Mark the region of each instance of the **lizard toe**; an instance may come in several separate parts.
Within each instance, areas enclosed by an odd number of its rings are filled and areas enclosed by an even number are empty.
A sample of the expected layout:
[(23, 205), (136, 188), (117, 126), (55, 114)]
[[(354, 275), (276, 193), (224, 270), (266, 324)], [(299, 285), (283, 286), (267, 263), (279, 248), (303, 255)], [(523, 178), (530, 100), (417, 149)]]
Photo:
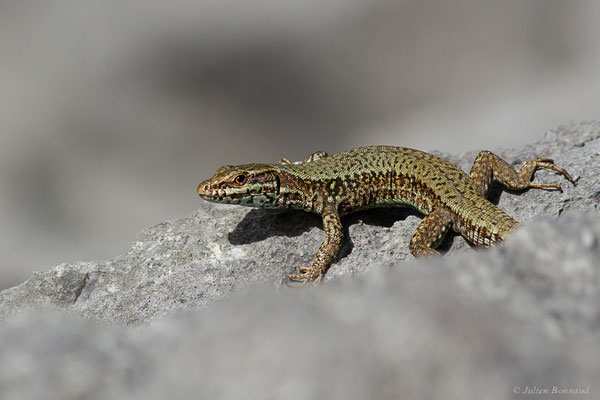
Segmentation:
[(300, 274), (293, 274), (289, 276), (289, 281), (296, 282), (305, 284), (309, 282), (313, 282), (318, 284), (321, 280), (322, 274), (319, 270), (315, 268), (305, 267), (301, 267), (299, 270)]

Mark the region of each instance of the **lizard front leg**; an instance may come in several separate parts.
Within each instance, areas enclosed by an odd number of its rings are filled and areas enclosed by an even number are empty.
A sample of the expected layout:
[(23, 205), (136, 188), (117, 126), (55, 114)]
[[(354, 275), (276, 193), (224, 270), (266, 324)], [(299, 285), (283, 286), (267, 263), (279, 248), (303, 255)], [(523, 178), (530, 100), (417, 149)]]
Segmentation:
[[(323, 151), (317, 151), (309, 156), (304, 160), (300, 163), (314, 162), (313, 161), (319, 160), (323, 158), (328, 157), (328, 153), (327, 153)], [(282, 157), (281, 162), (283, 164), (292, 165), (295, 164), (288, 159), (284, 157)]]
[(335, 257), (339, 253), (343, 239), (343, 230), (340, 217), (337, 211), (334, 207), (327, 207), (322, 211), (323, 227), (326, 235), (325, 239), (319, 248), (315, 258), (311, 267), (301, 267), (299, 270), (300, 274), (293, 274), (289, 277), (291, 281), (302, 282), (314, 281), (315, 280), (319, 281)]
[(324, 158), (328, 157), (328, 153), (324, 151), (318, 151), (308, 156), (303, 162), (303, 163), (316, 161)]

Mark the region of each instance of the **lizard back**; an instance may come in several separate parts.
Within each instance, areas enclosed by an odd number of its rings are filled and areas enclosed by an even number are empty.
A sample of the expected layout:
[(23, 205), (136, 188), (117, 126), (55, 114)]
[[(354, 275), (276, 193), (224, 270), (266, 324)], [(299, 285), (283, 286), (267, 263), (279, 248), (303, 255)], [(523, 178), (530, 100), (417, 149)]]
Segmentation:
[(431, 154), (409, 148), (389, 146), (370, 146), (357, 148), (305, 163), (278, 166), (286, 177), (282, 177), (280, 194), (301, 203), (301, 208), (319, 213), (325, 204), (336, 204), (341, 215), (364, 209), (377, 207), (410, 206), (427, 215), (436, 207), (446, 207), (453, 215), (453, 229), (466, 236), (475, 243), (487, 245), (503, 238), (504, 233), (512, 230), (519, 224), (479, 193), (470, 176), (450, 162)]

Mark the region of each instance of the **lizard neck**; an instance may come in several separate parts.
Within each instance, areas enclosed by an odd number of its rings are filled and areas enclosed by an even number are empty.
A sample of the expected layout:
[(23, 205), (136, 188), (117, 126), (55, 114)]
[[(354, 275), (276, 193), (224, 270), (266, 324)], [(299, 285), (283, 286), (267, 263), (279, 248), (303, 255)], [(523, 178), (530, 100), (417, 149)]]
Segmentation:
[(323, 209), (325, 201), (323, 194), (323, 188), (324, 182), (311, 179), (296, 172), (293, 166), (284, 166), (278, 170), (278, 174), (280, 187), (278, 196), (275, 202), (275, 206), (281, 208), (300, 209), (311, 212), (320, 213)]

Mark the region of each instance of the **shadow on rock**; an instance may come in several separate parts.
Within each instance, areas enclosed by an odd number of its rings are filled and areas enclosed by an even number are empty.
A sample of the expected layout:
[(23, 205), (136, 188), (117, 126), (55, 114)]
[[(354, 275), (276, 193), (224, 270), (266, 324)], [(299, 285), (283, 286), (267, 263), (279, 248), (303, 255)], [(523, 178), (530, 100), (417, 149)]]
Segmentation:
[[(233, 231), (228, 234), (228, 239), (231, 244), (236, 245), (248, 244), (261, 241), (271, 237), (278, 236), (297, 237), (315, 227), (322, 229), (321, 217), (313, 213), (297, 210), (275, 210), (251, 209), (237, 225)], [(335, 261), (342, 259), (351, 253), (353, 248), (352, 238), (348, 228), (354, 224), (361, 223), (372, 226), (377, 226), (390, 228), (398, 221), (403, 221), (410, 216), (423, 217), (419, 212), (411, 208), (375, 208), (357, 212), (344, 216), (342, 220), (344, 231), (344, 240), (342, 248)], [(456, 235), (453, 231), (449, 231), (445, 239), (437, 249), (442, 253), (448, 252)]]
[[(318, 214), (297, 210), (275, 210), (253, 209), (244, 216), (244, 217), (228, 235), (229, 242), (234, 245), (247, 244), (261, 241), (274, 236), (281, 236), (296, 237), (315, 227), (322, 228), (321, 218)], [(345, 238), (349, 237), (348, 227), (361, 221), (370, 226), (392, 227), (397, 221), (406, 219), (409, 215), (421, 216), (418, 211), (408, 208), (377, 208), (356, 212), (342, 217)]]
[(238, 224), (233, 231), (228, 234), (228, 239), (231, 244), (236, 245), (247, 244), (261, 241), (274, 236), (282, 236), (297, 237), (315, 227), (321, 227), (321, 218), (315, 214), (302, 211), (290, 210), (292, 211), (252, 209)]

